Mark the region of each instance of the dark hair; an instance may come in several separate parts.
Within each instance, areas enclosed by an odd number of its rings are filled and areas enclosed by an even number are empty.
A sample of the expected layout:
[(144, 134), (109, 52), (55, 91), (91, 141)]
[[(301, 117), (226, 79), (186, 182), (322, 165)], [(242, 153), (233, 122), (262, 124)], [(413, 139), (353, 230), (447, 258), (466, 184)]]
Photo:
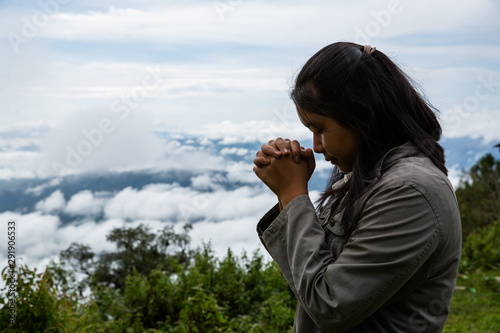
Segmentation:
[(410, 140), (417, 144), (420, 148), (443, 173), (447, 174), (444, 158), (444, 150), (438, 142), (442, 131), (433, 108), (414, 87), (405, 73), (383, 53), (377, 50), (370, 55), (366, 54), (362, 45), (345, 42), (339, 42), (324, 47), (308, 60), (297, 76), (290, 96), (298, 108), (334, 119), (342, 125), (354, 131), (358, 140), (358, 151), (353, 164), (352, 175), (344, 185), (333, 190), (330, 186), (343, 175), (338, 168), (334, 168), (328, 185), (318, 201), (318, 211), (331, 196), (340, 197), (347, 196), (343, 201), (345, 209), (341, 222), (347, 238), (356, 227), (358, 218), (354, 210), (354, 204), (373, 178), (371, 172), (375, 165), (390, 149), (401, 145)]

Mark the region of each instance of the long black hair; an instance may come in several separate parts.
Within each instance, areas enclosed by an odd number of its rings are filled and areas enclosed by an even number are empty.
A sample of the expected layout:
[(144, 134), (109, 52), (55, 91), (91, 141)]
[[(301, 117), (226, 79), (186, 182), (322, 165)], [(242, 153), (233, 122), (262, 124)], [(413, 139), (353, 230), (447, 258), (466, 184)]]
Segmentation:
[(356, 228), (358, 216), (355, 215), (354, 204), (374, 177), (371, 173), (376, 163), (391, 149), (411, 140), (422, 150), (443, 173), (447, 174), (444, 157), (444, 150), (438, 142), (441, 136), (442, 130), (435, 113), (435, 108), (416, 90), (408, 76), (384, 54), (377, 50), (370, 54), (365, 53), (362, 45), (346, 42), (339, 42), (324, 47), (308, 60), (296, 77), (295, 84), (290, 94), (297, 108), (332, 118), (356, 134), (358, 142), (358, 149), (349, 180), (342, 186), (332, 189), (331, 185), (343, 175), (337, 167), (333, 169), (330, 181), (318, 202), (318, 211), (332, 197), (347, 197), (342, 201), (345, 208), (341, 223), (345, 231), (346, 238)]

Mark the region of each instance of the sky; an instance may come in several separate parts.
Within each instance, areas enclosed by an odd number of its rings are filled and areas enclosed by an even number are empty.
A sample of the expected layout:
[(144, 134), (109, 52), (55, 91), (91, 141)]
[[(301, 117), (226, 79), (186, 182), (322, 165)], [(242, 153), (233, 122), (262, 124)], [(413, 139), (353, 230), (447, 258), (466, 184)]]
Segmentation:
[[(470, 167), (482, 154), (497, 152), (492, 146), (500, 141), (500, 20), (500, 2), (491, 0), (465, 1), (436, 0), (342, 1), (223, 0), (219, 1), (49, 0), (19, 1), (0, 1), (0, 113), (0, 191), (16, 199), (0, 211), (0, 226), (15, 218), (19, 229), (19, 254), (27, 264), (38, 265), (46, 263), (74, 241), (86, 242), (98, 251), (109, 249), (104, 236), (112, 227), (145, 223), (156, 229), (170, 223), (180, 227), (184, 221), (197, 221), (191, 233), (194, 245), (210, 240), (220, 254), (229, 246), (237, 251), (262, 249), (255, 232), (255, 223), (275, 202), (274, 196), (253, 175), (251, 162), (257, 148), (270, 139), (280, 136), (299, 140), (310, 147), (311, 134), (300, 123), (288, 94), (298, 70), (320, 48), (337, 41), (350, 41), (374, 46), (399, 64), (437, 109), (444, 129), (443, 139), (451, 181), (457, 187), (462, 168)], [(329, 165), (318, 160), (317, 182), (326, 177)], [(131, 176), (157, 175), (146, 181), (127, 183)], [(106, 186), (88, 185), (98, 179)], [(184, 171), (181, 183), (175, 170)], [(317, 195), (318, 187), (313, 187), (312, 196)]]

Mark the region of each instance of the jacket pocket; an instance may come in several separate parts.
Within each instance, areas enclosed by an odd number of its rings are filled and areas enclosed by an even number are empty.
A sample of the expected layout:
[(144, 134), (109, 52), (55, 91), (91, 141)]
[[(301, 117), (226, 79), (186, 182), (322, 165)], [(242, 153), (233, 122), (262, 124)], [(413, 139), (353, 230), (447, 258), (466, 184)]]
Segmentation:
[(325, 235), (326, 241), (332, 253), (336, 260), (342, 252), (343, 248), (347, 241), (344, 237), (344, 229), (341, 225), (341, 221), (343, 213), (342, 211), (334, 215), (328, 222), (324, 224)]

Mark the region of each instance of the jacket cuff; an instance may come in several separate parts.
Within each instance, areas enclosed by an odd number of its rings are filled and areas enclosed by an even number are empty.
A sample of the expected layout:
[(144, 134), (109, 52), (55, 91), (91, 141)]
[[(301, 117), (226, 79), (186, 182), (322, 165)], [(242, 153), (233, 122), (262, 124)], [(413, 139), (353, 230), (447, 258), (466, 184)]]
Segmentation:
[(305, 201), (310, 201), (310, 197), (307, 195), (302, 195), (291, 200), (285, 208), (280, 212), (279, 208), (279, 204), (277, 204), (266, 213), (261, 219), (257, 225), (257, 231), (259, 236), (262, 236), (266, 229), (281, 215), (286, 215), (289, 210), (297, 203)]
[(260, 237), (264, 232), (279, 215), (280, 213), (279, 208), (279, 204), (277, 204), (267, 212), (260, 220), (257, 225), (257, 232)]

